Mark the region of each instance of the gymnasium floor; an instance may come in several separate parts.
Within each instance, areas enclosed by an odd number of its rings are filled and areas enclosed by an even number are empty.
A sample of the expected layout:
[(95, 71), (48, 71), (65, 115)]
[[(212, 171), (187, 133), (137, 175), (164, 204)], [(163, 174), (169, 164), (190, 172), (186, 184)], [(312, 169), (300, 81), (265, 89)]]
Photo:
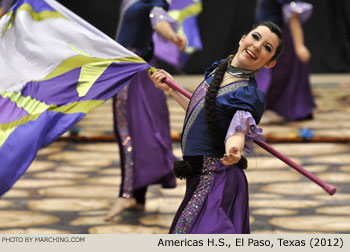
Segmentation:
[[(178, 181), (178, 188), (163, 190), (156, 186), (151, 186), (147, 195), (146, 212), (125, 211), (112, 222), (106, 223), (102, 219), (108, 212), (110, 201), (118, 195), (120, 180), (119, 158), (117, 144), (108, 140), (113, 139), (111, 101), (91, 113), (78, 124), (82, 129), (78, 137), (73, 142), (66, 133), (63, 138), (44, 149), (40, 150), (38, 156), (25, 174), (0, 201), (0, 233), (29, 233), (34, 234), (85, 233), (167, 233), (172, 218), (184, 195), (185, 187), (184, 181)], [(260, 125), (264, 130), (264, 135), (273, 147), (325, 181), (337, 187), (338, 191), (334, 196), (330, 196), (319, 187), (260, 148), (256, 146), (256, 154), (249, 158), (249, 167), (246, 171), (250, 189), (251, 229), (252, 233), (350, 233), (350, 147), (349, 143), (350, 135), (350, 75), (313, 75), (311, 79), (313, 91), (318, 107), (314, 114), (314, 120), (301, 122), (286, 122), (271, 112), (266, 112)], [(177, 139), (182, 128), (184, 112), (168, 97), (174, 153), (180, 157), (181, 153)], [(201, 81), (199, 76), (177, 76), (176, 81), (190, 90)], [(302, 141), (298, 135), (301, 129), (306, 128), (314, 133), (314, 137), (310, 142)], [(83, 139), (92, 139), (101, 141), (80, 141)]]

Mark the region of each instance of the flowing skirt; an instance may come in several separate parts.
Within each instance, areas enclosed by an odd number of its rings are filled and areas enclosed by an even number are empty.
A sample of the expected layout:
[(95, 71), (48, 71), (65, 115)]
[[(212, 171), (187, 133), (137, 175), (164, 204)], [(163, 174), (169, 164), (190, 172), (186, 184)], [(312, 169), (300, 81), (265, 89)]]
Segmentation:
[(226, 166), (221, 164), (218, 158), (206, 156), (197, 156), (193, 157), (184, 157), (184, 159), (190, 162), (194, 175), (186, 180), (186, 191), (184, 199), (179, 208), (176, 214), (171, 227), (169, 233), (184, 234), (241, 234), (250, 233), (249, 218), (249, 209), (248, 200), (249, 200), (247, 180), (243, 170), (234, 165), (230, 166)]
[(117, 94), (116, 98), (113, 103), (114, 113), (114, 121), (115, 131), (120, 150), (122, 174), (121, 196), (129, 197), (133, 197), (133, 191), (151, 184), (160, 184), (165, 188), (172, 188), (176, 186), (176, 180), (172, 171), (173, 161), (177, 159), (173, 156), (169, 123), (169, 115), (165, 96), (163, 91), (155, 88), (153, 83), (149, 78), (146, 71), (137, 74), (131, 81), (130, 84)]

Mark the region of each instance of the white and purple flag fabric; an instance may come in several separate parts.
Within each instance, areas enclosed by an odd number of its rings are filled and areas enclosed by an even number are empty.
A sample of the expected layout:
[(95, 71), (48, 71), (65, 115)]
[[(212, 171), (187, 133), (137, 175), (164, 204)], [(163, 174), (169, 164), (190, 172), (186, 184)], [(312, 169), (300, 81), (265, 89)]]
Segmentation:
[(91, 110), (101, 105), (120, 90), (137, 73), (150, 67), (143, 59), (132, 53), (54, 0), (19, 0), (0, 21), (0, 196), (10, 189), (30, 165), (39, 149), (50, 144), (81, 119)]

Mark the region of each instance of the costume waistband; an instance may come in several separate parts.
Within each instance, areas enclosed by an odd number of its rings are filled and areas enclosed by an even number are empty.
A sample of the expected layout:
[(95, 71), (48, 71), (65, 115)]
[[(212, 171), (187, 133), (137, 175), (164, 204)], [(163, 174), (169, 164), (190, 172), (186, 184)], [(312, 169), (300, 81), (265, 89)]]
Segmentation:
[[(191, 165), (193, 167), (202, 167), (204, 158), (209, 159), (212, 161), (217, 160), (221, 159), (220, 158), (213, 156), (183, 156), (183, 160), (184, 160), (188, 161)], [(241, 169), (246, 169), (248, 164), (247, 165), (247, 160), (242, 154), (242, 156), (239, 162), (236, 164), (235, 165)]]

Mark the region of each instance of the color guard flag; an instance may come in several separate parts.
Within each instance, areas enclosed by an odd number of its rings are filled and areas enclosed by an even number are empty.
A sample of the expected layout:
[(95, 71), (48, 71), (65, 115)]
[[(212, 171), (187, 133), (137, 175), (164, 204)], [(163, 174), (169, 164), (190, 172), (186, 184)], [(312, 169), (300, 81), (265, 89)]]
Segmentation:
[(80, 120), (91, 110), (101, 105), (108, 99), (118, 92), (135, 74), (150, 67), (144, 60), (120, 45), (54, 0), (19, 0), (0, 21), (0, 195), (4, 194), (26, 170), (34, 159), (39, 148), (47, 146)]

